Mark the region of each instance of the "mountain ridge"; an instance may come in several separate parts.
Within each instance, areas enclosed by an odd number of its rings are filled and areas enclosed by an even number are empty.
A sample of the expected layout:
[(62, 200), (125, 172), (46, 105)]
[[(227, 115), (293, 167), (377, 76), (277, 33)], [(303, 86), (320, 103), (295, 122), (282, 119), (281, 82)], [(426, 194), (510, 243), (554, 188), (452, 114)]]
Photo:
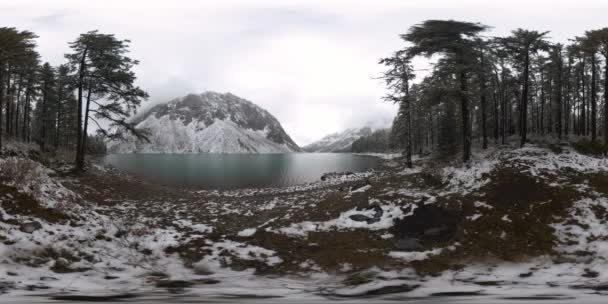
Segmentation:
[(153, 153), (277, 153), (300, 152), (301, 148), (297, 145), (285, 131), (278, 120), (266, 110), (247, 100), (230, 93), (220, 93), (208, 91), (200, 94), (190, 94), (154, 106), (132, 119), (137, 128), (150, 130), (150, 143), (137, 140), (130, 136), (126, 142), (112, 142), (109, 146), (109, 151), (115, 153), (132, 153), (136, 152)]
[(353, 142), (360, 138), (364, 136), (368, 136), (372, 133), (372, 129), (369, 127), (364, 127), (360, 128), (350, 128), (343, 131), (330, 134), (325, 136), (319, 140), (305, 146), (302, 149), (307, 152), (350, 152), (351, 148)]

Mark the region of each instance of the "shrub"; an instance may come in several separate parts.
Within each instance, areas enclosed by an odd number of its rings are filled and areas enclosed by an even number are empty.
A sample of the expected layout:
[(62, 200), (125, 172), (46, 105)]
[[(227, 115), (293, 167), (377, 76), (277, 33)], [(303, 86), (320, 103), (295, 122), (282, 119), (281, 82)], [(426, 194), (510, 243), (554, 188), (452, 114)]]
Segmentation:
[(602, 156), (608, 154), (608, 146), (598, 141), (592, 142), (586, 139), (582, 140), (572, 144), (573, 148), (578, 152), (585, 155)]

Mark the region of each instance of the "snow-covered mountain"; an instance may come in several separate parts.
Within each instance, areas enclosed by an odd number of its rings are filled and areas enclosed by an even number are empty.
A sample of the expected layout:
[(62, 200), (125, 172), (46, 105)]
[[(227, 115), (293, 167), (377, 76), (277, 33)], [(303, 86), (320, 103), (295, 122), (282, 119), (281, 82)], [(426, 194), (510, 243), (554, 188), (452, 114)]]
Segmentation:
[(151, 143), (131, 139), (126, 142), (114, 142), (109, 144), (109, 151), (115, 153), (147, 152), (152, 153), (277, 153), (302, 151), (297, 144), (286, 133), (277, 119), (267, 111), (249, 101), (238, 97), (230, 93), (206, 92), (200, 95), (190, 94), (153, 107), (133, 120), (137, 128), (148, 129), (151, 134), (149, 138)]
[(363, 136), (369, 136), (372, 132), (371, 128), (367, 127), (358, 129), (354, 128), (352, 129), (348, 129), (342, 132), (328, 135), (319, 140), (308, 145), (302, 148), (308, 152), (350, 152), (352, 143)]

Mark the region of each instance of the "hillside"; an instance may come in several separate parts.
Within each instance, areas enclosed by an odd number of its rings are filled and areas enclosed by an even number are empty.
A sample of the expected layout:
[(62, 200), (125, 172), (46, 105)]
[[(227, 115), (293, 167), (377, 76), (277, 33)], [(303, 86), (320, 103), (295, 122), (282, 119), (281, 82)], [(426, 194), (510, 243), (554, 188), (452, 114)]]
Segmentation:
[(251, 102), (229, 93), (222, 94), (213, 92), (206, 92), (199, 95), (192, 94), (157, 105), (136, 118), (134, 121), (139, 129), (146, 129), (150, 131), (149, 143), (131, 138), (126, 142), (114, 142), (109, 145), (109, 152), (120, 153), (145, 152), (152, 153), (273, 153), (296, 152), (301, 150), (284, 130), (278, 120), (268, 112)]
[(372, 132), (371, 128), (367, 127), (358, 129), (354, 128), (345, 130), (345, 131), (328, 135), (319, 140), (312, 143), (304, 147), (303, 146), (303, 150), (310, 152), (350, 152), (352, 143), (361, 137), (370, 135)]

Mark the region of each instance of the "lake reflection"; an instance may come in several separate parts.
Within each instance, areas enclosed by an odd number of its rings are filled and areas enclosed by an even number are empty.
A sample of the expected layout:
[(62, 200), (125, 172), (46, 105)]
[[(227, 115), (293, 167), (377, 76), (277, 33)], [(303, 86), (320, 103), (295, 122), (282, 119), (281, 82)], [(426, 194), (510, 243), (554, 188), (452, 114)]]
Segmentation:
[(228, 189), (288, 186), (318, 181), (323, 173), (348, 171), (357, 172), (365, 171), (378, 166), (381, 161), (374, 157), (348, 154), (328, 153), (291, 153), (287, 154), (113, 154), (105, 156), (101, 162), (131, 173), (145, 180), (167, 185), (206, 189)]

